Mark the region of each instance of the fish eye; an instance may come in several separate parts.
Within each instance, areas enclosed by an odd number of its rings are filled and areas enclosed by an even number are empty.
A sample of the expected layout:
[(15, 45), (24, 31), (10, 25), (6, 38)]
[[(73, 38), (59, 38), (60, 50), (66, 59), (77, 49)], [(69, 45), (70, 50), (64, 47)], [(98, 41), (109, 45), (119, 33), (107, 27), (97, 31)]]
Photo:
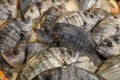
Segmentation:
[(104, 41), (106, 43), (108, 47), (112, 47), (112, 42), (107, 39)]
[(118, 38), (114, 38), (114, 41), (117, 42), (120, 40)]
[(107, 46), (110, 47), (112, 47), (112, 42), (108, 41), (110, 42), (107, 42)]
[(18, 55), (18, 51), (16, 50), (14, 50), (13, 53), (14, 55)]

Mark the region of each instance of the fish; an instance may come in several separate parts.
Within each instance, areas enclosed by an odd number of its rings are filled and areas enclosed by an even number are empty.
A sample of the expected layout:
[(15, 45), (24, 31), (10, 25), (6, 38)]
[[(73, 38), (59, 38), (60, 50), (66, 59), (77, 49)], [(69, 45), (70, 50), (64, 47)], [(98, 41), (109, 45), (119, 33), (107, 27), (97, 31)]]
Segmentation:
[(117, 56), (114, 56), (105, 61), (98, 69), (96, 72), (96, 74), (101, 76), (106, 80), (119, 80), (120, 78), (119, 74), (120, 75), (119, 69), (120, 61), (119, 63), (120, 59), (120, 55), (115, 55)]
[(43, 79), (44, 80), (49, 80), (47, 79), (52, 80), (105, 80), (103, 78), (91, 72), (81, 68), (75, 66), (71, 64), (72, 65), (61, 67), (55, 68), (48, 70), (47, 71), (42, 73), (38, 76), (40, 76), (40, 79), (37, 80), (41, 80), (42, 77)]
[(11, 19), (15, 19), (17, 15), (17, 0), (11, 0), (13, 1), (9, 0), (1, 0), (0, 3), (0, 20), (6, 20)]
[(21, 70), (25, 63), (31, 58), (38, 53), (43, 50), (46, 50), (48, 47), (40, 43), (25, 43), (27, 44), (23, 43), (25, 44), (21, 43), (12, 48), (3, 53), (2, 56), (5, 61), (15, 69), (20, 70)]
[(79, 0), (80, 8), (80, 10), (87, 10), (93, 8), (100, 8), (102, 1), (103, 0)]
[(5, 27), (5, 28), (0, 31), (0, 54), (4, 53), (4, 52), (13, 47), (15, 47), (15, 45), (19, 42), (26, 40), (30, 37), (32, 28), (32, 23), (31, 19), (25, 20), (26, 21), (21, 21), (19, 18), (18, 20), (14, 20), (10, 21), (8, 25), (6, 26)]
[(94, 9), (87, 10), (81, 11), (81, 10), (69, 12), (59, 18), (58, 19), (56, 22), (57, 23), (66, 23), (74, 25), (84, 29), (84, 30), (89, 32), (93, 29), (96, 24), (100, 22), (103, 18), (107, 17), (109, 14), (108, 12), (102, 9), (98, 8), (94, 8)]
[(119, 33), (120, 23), (119, 25), (120, 21), (119, 19), (120, 17), (118, 16), (109, 16), (107, 17), (101, 21), (101, 22), (96, 25), (92, 32), (92, 36), (94, 41), (95, 41), (96, 45), (98, 45), (103, 41), (111, 36)]
[(76, 61), (79, 57), (78, 55), (88, 55), (93, 62), (95, 62), (95, 66), (96, 64), (97, 66), (101, 64), (101, 60), (99, 58), (97, 54), (97, 52), (95, 48), (93, 41), (92, 43), (92, 38), (91, 38), (89, 33), (85, 31), (81, 28), (79, 28), (73, 25), (64, 23), (58, 23), (54, 24), (54, 25), (47, 28), (43, 30), (44, 29), (37, 29), (35, 30), (36, 34), (38, 37), (39, 42), (40, 42), (51, 47), (56, 47), (54, 46), (61, 47), (65, 47), (71, 49), (73, 49), (73, 51), (78, 52), (80, 53), (76, 54), (77, 55), (76, 59)]
[(24, 64), (25, 60), (25, 56), (26, 58), (25, 53), (26, 55), (25, 51), (26, 45), (25, 44), (21, 44), (17, 46), (10, 49), (2, 54), (3, 59), (11, 66), (15, 69), (20, 70)]
[(120, 34), (117, 34), (113, 35), (101, 42), (101, 44), (99, 44), (96, 48), (97, 51), (102, 55), (107, 58), (109, 58), (113, 56), (118, 55), (120, 52), (119, 53), (120, 49)]
[(66, 13), (66, 9), (64, 5), (57, 5), (59, 6), (54, 6), (49, 8), (48, 10), (44, 12), (40, 19), (41, 22), (40, 23), (41, 28), (45, 28), (50, 26), (48, 25), (53, 25), (58, 18), (63, 14)]

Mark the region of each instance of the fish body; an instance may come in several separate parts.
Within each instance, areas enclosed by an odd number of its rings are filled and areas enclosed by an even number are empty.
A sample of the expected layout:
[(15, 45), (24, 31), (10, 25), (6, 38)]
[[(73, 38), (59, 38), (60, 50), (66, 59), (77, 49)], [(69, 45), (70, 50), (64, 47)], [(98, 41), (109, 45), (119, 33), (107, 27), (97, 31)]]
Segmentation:
[(104, 62), (98, 69), (96, 72), (96, 74), (100, 75), (101, 76), (106, 80), (119, 80), (120, 79), (120, 75), (119, 77), (120, 73), (119, 70), (120, 72), (119, 68), (120, 70), (119, 66), (120, 68), (119, 64), (120, 66), (119, 60), (120, 62), (120, 55), (117, 55), (113, 57)]
[(80, 53), (80, 55), (88, 55), (92, 60), (96, 62), (96, 59), (98, 59), (97, 62), (98, 66), (101, 62), (101, 61), (97, 55), (95, 54), (97, 53), (95, 49), (93, 42), (92, 44), (92, 39), (90, 37), (89, 33), (88, 33), (81, 28), (76, 27), (76, 26), (64, 23), (56, 23), (56, 24), (48, 29), (44, 30), (40, 30), (38, 29), (37, 28), (36, 33), (38, 37), (39, 41), (49, 46), (54, 46), (65, 47), (71, 49), (72, 49), (76, 52), (79, 51)]
[(28, 38), (30, 36), (31, 26), (31, 24), (32, 26), (31, 21), (26, 21), (24, 22), (20, 20), (13, 20), (15, 21), (11, 21), (5, 28), (0, 31), (0, 52), (1, 54), (8, 50), (9, 49), (13, 47), (15, 47), (16, 44), (25, 37)]
[(47, 73), (43, 73), (39, 74), (45, 79), (43, 80), (49, 80), (47, 79), (52, 80), (105, 80), (103, 78), (92, 73), (88, 71), (81, 68), (77, 67), (73, 65), (68, 65), (70, 66), (66, 66), (61, 68), (62, 67), (58, 68), (51, 69), (47, 71), (45, 72)]

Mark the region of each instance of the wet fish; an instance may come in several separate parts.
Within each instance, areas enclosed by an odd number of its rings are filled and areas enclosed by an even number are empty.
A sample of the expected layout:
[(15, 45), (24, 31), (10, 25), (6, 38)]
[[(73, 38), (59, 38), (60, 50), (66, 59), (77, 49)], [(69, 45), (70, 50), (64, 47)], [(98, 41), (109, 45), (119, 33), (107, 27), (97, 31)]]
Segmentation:
[(13, 1), (9, 0), (0, 0), (0, 19), (2, 20), (6, 20), (11, 18), (13, 18), (11, 19), (16, 18), (17, 12), (17, 0), (11, 0)]
[(83, 10), (87, 10), (91, 8), (100, 8), (102, 0), (79, 0), (80, 4), (80, 9)]
[[(103, 78), (92, 73), (88, 71), (81, 68), (77, 67), (73, 65), (68, 65), (70, 66), (66, 66), (61, 68), (62, 67), (58, 68), (51, 69), (45, 72), (40, 74), (41, 77), (39, 78), (43, 78), (43, 80), (49, 80), (47, 79), (52, 80), (105, 80)], [(42, 79), (39, 79), (37, 80), (41, 80)]]
[[(53, 26), (51, 26), (44, 30), (38, 29), (37, 28), (36, 33), (40, 42), (45, 44), (49, 46), (54, 46), (65, 47), (71, 49), (72, 49), (76, 52), (80, 52), (80, 54), (79, 53), (75, 55), (87, 55), (91, 58), (91, 59), (94, 63), (95, 61), (95, 65), (99, 65), (101, 64), (101, 60), (99, 58), (96, 53), (97, 53), (95, 49), (93, 42), (92, 44), (92, 39), (89, 34), (89, 33), (86, 32), (81, 28), (76, 27), (76, 26), (64, 23), (57, 23)], [(78, 59), (76, 58), (80, 56), (78, 56), (75, 58)]]
[(25, 44), (21, 44), (17, 46), (13, 48), (12, 48), (9, 50), (5, 52), (3, 53), (5, 54), (2, 54), (3, 59), (10, 65), (14, 68), (20, 70), (24, 64), (25, 60), (25, 51), (26, 45)]
[(66, 23), (70, 24), (75, 25), (82, 28), (86, 31), (91, 31), (98, 22), (101, 21), (101, 20), (109, 15), (109, 13), (104, 10), (99, 8), (100, 9), (96, 8), (94, 9), (87, 10), (81, 11), (82, 10), (71, 12), (69, 12), (59, 18), (56, 22), (57, 23)]
[(29, 20), (22, 21), (18, 19), (19, 20), (14, 20), (9, 23), (5, 28), (0, 31), (0, 52), (1, 54), (8, 50), (9, 49), (13, 47), (15, 47), (15, 46), (18, 42), (29, 38), (31, 34), (32, 25), (31, 27), (32, 23), (32, 22), (29, 18)]
[(106, 79), (104, 80), (119, 80), (120, 78), (119, 74), (120, 76), (120, 71), (119, 73), (120, 69), (119, 71), (120, 67), (119, 69), (120, 65), (119, 67), (120, 63), (120, 55), (117, 55), (113, 57), (104, 62), (100, 67), (99, 69), (98, 67), (98, 71), (97, 69), (96, 73), (104, 78)]
[(108, 58), (115, 55), (120, 54), (120, 34), (116, 34), (112, 36), (111, 36), (103, 41), (102, 41), (100, 45), (97, 46), (97, 51), (101, 54), (107, 58)]
[(97, 25), (96, 26), (93, 30), (92, 35), (93, 38), (96, 44), (98, 45), (104, 40), (108, 38), (113, 35), (114, 35), (119, 32), (120, 24), (119, 25), (120, 21), (119, 17), (120, 18), (119, 16), (118, 16), (110, 16), (104, 19)]

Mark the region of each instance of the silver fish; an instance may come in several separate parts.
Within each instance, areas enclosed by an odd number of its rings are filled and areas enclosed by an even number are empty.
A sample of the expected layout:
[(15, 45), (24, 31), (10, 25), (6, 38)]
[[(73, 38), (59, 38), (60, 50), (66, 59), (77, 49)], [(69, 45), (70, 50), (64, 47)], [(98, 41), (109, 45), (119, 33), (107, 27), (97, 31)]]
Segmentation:
[(43, 30), (39, 29), (35, 30), (38, 37), (38, 39), (40, 42), (45, 44), (49, 46), (56, 47), (56, 46), (59, 47), (65, 47), (69, 49), (74, 49), (72, 50), (76, 52), (77, 53), (78, 51), (78, 54), (75, 54), (79, 59), (79, 56), (77, 55), (86, 55), (90, 57), (90, 61), (91, 60), (96, 63), (94, 64), (98, 66), (101, 64), (101, 61), (97, 54), (97, 52), (95, 48), (91, 37), (88, 32), (85, 31), (81, 28), (79, 28), (73, 25), (64, 23), (57, 23), (55, 24), (53, 25), (55, 26), (48, 26), (47, 28), (43, 28), (46, 30)]
[(73, 65), (68, 65), (70, 66), (66, 66), (61, 68), (62, 67), (58, 68), (51, 69), (45, 72), (40, 74), (41, 77), (42, 75), (43, 80), (49, 80), (47, 79), (52, 80), (104, 80), (102, 77), (98, 76), (95, 74), (93, 74), (93, 73), (81, 68), (77, 67)]
[(22, 40), (27, 39), (30, 37), (31, 33), (32, 25), (32, 21), (30, 20), (20, 21), (22, 20), (14, 20), (10, 22), (5, 28), (0, 31), (0, 54), (3, 53), (9, 49), (13, 47), (15, 47), (15, 46), (18, 42)]
[(113, 57), (104, 62), (100, 67), (99, 69), (98, 67), (98, 71), (97, 69), (96, 73), (104, 78), (106, 79), (104, 80), (120, 80), (120, 75), (119, 77), (120, 73), (120, 69), (119, 71), (120, 67), (119, 69), (120, 65), (120, 55), (117, 55)]
[(98, 45), (104, 40), (108, 38), (113, 35), (114, 35), (119, 32), (120, 24), (119, 25), (120, 21), (120, 17), (118, 16), (114, 17), (116, 16), (110, 16), (104, 19), (97, 25), (96, 26), (93, 30), (92, 35), (93, 38), (96, 44)]

